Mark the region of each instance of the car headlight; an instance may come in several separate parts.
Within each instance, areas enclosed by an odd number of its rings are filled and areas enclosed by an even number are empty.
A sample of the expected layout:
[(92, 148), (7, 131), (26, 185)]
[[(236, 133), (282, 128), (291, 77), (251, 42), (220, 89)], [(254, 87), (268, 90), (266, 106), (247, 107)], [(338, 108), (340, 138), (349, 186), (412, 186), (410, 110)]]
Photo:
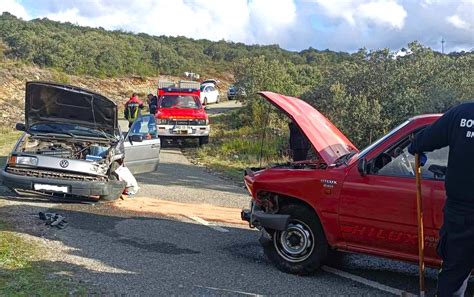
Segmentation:
[(169, 119), (158, 119), (157, 122), (158, 125), (167, 125), (169, 123)]
[(27, 165), (31, 166), (35, 166), (38, 164), (38, 160), (36, 157), (22, 156), (11, 156), (8, 163), (10, 164)]
[(206, 119), (202, 119), (204, 120), (197, 120), (197, 124), (200, 125), (206, 125), (210, 122)]

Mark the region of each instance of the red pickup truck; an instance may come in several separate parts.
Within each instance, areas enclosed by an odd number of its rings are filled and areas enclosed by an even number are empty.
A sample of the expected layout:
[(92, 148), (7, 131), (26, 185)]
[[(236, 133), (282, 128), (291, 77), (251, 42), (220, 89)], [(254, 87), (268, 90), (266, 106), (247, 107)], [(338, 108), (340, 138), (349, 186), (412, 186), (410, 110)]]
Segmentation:
[(188, 138), (195, 138), (199, 139), (199, 145), (208, 144), (210, 129), (208, 116), (203, 105), (200, 103), (200, 89), (167, 87), (158, 89), (158, 96), (157, 111), (155, 115), (157, 122), (158, 134), (160, 139), (169, 138), (181, 139)]
[[(440, 115), (423, 115), (409, 119), (366, 148), (360, 151), (322, 114), (302, 100), (269, 92), (261, 92), (262, 96), (289, 116), (311, 143), (318, 159), (283, 164), (261, 170), (247, 170), (244, 179), (246, 186), (252, 197), (251, 209), (242, 211), (242, 219), (248, 221), (251, 227), (259, 228), (262, 232), (261, 242), (266, 255), (282, 270), (290, 273), (307, 274), (317, 270), (332, 250), (362, 253), (415, 262), (418, 258), (416, 192), (414, 158), (407, 151), (411, 135), (435, 121)], [(425, 231), (425, 258), (428, 265), (437, 266), (441, 263), (435, 251), (438, 241), (438, 233), (443, 221), (442, 209), (445, 201), (444, 180), (448, 156), (448, 147), (427, 154), (428, 161), (422, 169), (422, 191)]]

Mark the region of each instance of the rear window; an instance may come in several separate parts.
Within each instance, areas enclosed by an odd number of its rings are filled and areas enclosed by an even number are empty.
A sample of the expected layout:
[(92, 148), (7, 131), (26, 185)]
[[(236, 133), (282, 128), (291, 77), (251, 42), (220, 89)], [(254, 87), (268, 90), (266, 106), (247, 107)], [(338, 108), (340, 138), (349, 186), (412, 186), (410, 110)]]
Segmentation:
[(165, 95), (160, 98), (161, 99), (160, 106), (162, 108), (190, 108), (197, 109), (201, 107), (200, 101), (198, 97), (197, 96), (185, 95)]

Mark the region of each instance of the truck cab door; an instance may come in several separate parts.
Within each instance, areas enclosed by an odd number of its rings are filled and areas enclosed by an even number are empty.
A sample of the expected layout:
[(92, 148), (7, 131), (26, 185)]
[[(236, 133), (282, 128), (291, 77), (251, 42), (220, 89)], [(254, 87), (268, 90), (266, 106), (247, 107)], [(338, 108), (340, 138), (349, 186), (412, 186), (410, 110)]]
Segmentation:
[[(363, 250), (378, 254), (390, 255), (407, 260), (415, 260), (418, 255), (416, 189), (414, 157), (407, 152), (407, 147), (410, 141), (407, 137), (380, 153), (368, 157), (367, 162), (369, 170), (366, 175), (361, 175), (355, 165), (351, 170), (346, 179), (341, 193), (339, 216), (341, 232), (349, 248), (357, 250)], [(428, 153), (428, 162), (422, 169), (422, 193), (424, 216), (426, 258), (432, 261), (437, 257), (435, 250), (440, 224), (441, 206), (445, 201), (444, 179), (432, 171), (432, 165), (446, 166), (448, 152), (446, 148)]]
[(133, 174), (137, 174), (155, 171), (158, 167), (160, 150), (161, 146), (157, 131), (155, 117), (152, 115), (145, 115), (138, 118), (133, 124), (126, 135), (124, 143), (125, 153), (125, 164)]

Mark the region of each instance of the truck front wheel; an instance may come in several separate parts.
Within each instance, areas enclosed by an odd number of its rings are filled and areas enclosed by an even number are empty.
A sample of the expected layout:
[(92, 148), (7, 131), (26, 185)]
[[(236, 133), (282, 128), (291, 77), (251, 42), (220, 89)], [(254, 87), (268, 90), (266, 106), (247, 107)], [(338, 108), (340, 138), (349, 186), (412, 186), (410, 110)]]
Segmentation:
[(290, 221), (285, 231), (268, 230), (271, 236), (271, 240), (261, 241), (263, 245), (266, 256), (282, 271), (293, 274), (306, 275), (315, 272), (322, 264), (328, 253), (328, 244), (320, 222), (314, 211), (305, 206), (296, 204), (282, 206), (279, 212), (281, 214), (290, 214)]

